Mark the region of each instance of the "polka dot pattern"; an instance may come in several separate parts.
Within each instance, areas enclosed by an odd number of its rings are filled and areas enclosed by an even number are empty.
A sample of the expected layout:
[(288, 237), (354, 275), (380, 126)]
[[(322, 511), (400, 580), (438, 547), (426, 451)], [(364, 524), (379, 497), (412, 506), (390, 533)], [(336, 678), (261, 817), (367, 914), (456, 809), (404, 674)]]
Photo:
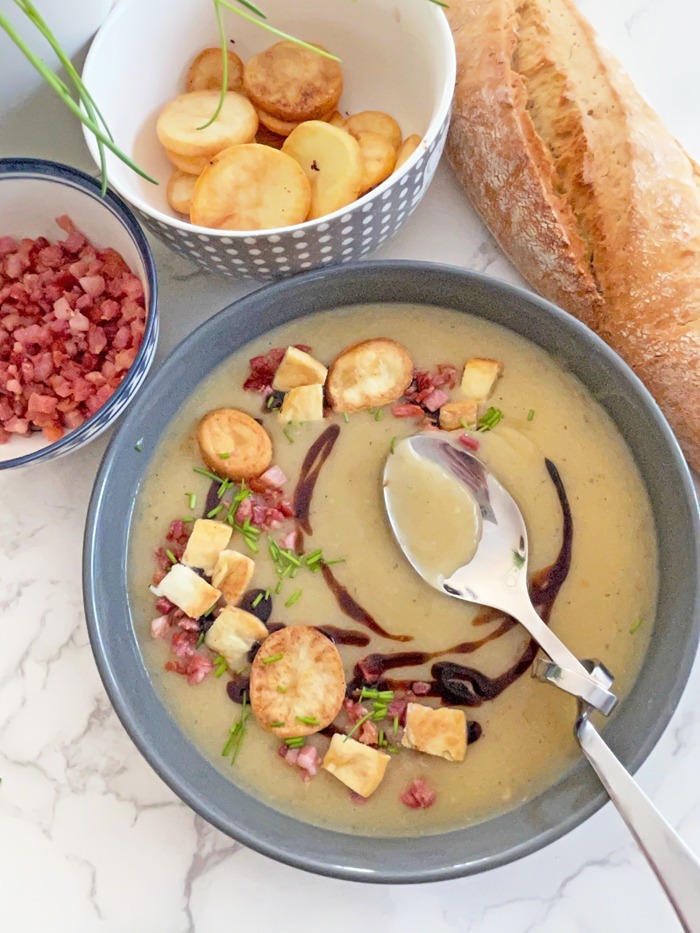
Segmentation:
[(274, 279), (334, 263), (350, 262), (370, 254), (395, 234), (401, 225), (418, 205), (434, 174), (443, 150), (449, 121), (447, 117), (435, 138), (420, 155), (415, 163), (387, 188), (368, 195), (369, 199), (360, 205), (348, 207), (345, 213), (331, 220), (320, 219), (314, 226), (271, 235), (215, 236), (172, 227), (139, 211), (140, 217), (149, 230), (177, 251), (208, 271), (237, 278)]

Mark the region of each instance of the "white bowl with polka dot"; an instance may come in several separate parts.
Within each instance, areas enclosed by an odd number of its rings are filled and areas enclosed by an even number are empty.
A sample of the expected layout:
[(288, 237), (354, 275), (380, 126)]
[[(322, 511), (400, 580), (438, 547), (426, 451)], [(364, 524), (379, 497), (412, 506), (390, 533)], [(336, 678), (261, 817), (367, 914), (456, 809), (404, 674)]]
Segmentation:
[[(150, 232), (207, 270), (241, 278), (271, 279), (364, 257), (390, 238), (418, 205), (435, 172), (445, 141), (455, 80), (455, 52), (448, 24), (441, 7), (429, 0), (258, 0), (270, 24), (293, 35), (322, 44), (341, 57), (345, 83), (339, 110), (347, 114), (365, 110), (384, 110), (397, 119), (405, 136), (420, 135), (423, 142), (398, 171), (352, 204), (328, 216), (289, 227), (250, 232), (214, 230), (193, 225), (169, 208), (164, 191), (172, 168), (155, 136), (156, 117), (166, 102), (183, 90), (187, 66), (202, 48), (219, 44), (212, 0), (121, 0), (94, 39), (82, 75), (102, 111), (118, 145), (160, 183), (156, 186), (143, 179), (110, 154), (107, 161), (110, 185), (132, 204)], [(243, 61), (277, 41), (273, 34), (229, 11), (224, 14), (226, 32)], [(94, 138), (86, 131), (86, 140), (96, 162), (98, 153)]]

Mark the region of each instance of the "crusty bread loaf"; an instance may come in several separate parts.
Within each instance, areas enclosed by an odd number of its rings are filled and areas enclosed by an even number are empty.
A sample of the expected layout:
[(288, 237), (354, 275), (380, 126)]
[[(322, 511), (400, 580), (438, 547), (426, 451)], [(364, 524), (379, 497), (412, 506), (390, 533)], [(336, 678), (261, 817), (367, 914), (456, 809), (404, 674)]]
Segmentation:
[(598, 47), (592, 28), (569, 0), (450, 0), (448, 14), (457, 47), (458, 71), (452, 123), (447, 146), (453, 169), (503, 248), (535, 289), (595, 329), (632, 366), (663, 408), (691, 464), (700, 471), (700, 171), (663, 125), (616, 63)]

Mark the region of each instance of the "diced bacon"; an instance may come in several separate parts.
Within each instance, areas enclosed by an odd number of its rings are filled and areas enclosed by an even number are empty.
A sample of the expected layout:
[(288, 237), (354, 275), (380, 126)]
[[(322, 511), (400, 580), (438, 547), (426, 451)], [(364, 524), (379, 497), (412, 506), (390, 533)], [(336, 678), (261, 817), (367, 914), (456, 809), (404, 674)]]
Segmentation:
[(179, 519), (171, 521), (166, 537), (168, 541), (183, 544), (187, 542), (190, 534), (190, 530), (187, 524)]
[[(271, 349), (267, 354), (254, 357), (249, 360), (251, 372), (243, 384), (244, 389), (263, 393), (267, 397), (277, 370), (286, 352), (286, 348), (280, 347)], [(308, 345), (297, 344), (296, 348), (309, 353), (311, 349)]]
[(450, 396), (447, 392), (440, 388), (434, 388), (423, 400), (422, 404), (428, 411), (432, 412), (436, 411), (449, 400)]
[(358, 736), (358, 741), (367, 745), (376, 745), (378, 738), (378, 730), (376, 724), (370, 720), (366, 720), (361, 727)]
[(192, 632), (181, 630), (174, 634), (171, 642), (171, 646), (173, 653), (182, 658), (191, 657), (194, 653), (197, 640), (197, 636)]
[(307, 745), (299, 749), (299, 753), (296, 764), (302, 771), (302, 780), (308, 781), (315, 777), (319, 769), (320, 761), (317, 749), (312, 745)]
[(430, 693), (431, 687), (429, 683), (419, 681), (415, 682), (411, 685), (412, 692), (417, 696), (424, 696)]
[(294, 550), (296, 543), (297, 533), (295, 529), (293, 529), (286, 534), (281, 538), (279, 543), (281, 548), (288, 550)]
[(350, 699), (346, 699), (343, 704), (350, 723), (354, 725), (367, 715), (368, 710), (360, 704), (355, 702)]
[(188, 659), (186, 675), (189, 684), (194, 685), (201, 683), (204, 678), (213, 670), (213, 662), (208, 658), (199, 654), (195, 654)]
[(424, 413), (423, 409), (419, 405), (407, 403), (398, 403), (392, 407), (392, 413), (396, 418), (422, 417)]
[(274, 465), (269, 468), (259, 477), (259, 481), (266, 486), (271, 487), (282, 487), (287, 481), (287, 477), (279, 466)]
[(79, 283), (84, 292), (93, 298), (98, 297), (104, 293), (106, 285), (104, 277), (101, 275), (88, 275), (80, 278)]
[(150, 629), (152, 638), (159, 639), (166, 637), (170, 630), (170, 623), (167, 615), (162, 615), (155, 618), (151, 621)]
[(55, 412), (58, 400), (54, 397), (33, 392), (29, 397), (27, 410), (29, 415), (33, 418), (38, 414), (52, 414)]
[(360, 660), (357, 665), (360, 672), (366, 683), (374, 683), (383, 675), (383, 666), (380, 658), (376, 655), (368, 655)]
[(461, 444), (467, 448), (473, 451), (478, 450), (480, 445), (478, 439), (475, 438), (467, 434), (462, 434), (458, 439)]
[(1, 258), (17, 250), (17, 241), (9, 236), (0, 236), (0, 258)]
[(387, 719), (392, 719), (397, 718), (400, 725), (405, 725), (405, 721), (407, 705), (408, 702), (406, 698), (400, 698), (397, 697), (388, 704), (387, 711)]
[(432, 789), (426, 780), (421, 778), (418, 778), (413, 780), (407, 789), (400, 796), (400, 800), (407, 806), (412, 809), (426, 809), (433, 805), (436, 799), (437, 795), (434, 789)]
[(175, 609), (175, 606), (165, 597), (159, 597), (155, 605), (156, 611), (162, 614), (166, 615)]

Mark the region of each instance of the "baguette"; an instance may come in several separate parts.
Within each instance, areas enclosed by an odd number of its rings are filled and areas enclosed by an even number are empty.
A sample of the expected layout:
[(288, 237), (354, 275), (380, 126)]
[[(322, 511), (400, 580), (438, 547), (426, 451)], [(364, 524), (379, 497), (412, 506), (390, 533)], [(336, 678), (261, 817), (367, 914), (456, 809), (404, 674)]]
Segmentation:
[(626, 360), (660, 403), (692, 466), (700, 471), (700, 170), (666, 129), (615, 61), (598, 47), (593, 29), (569, 0), (450, 0), (448, 14), (457, 50), (458, 72), (447, 154), (460, 181), (503, 249), (534, 289), (593, 328)]

